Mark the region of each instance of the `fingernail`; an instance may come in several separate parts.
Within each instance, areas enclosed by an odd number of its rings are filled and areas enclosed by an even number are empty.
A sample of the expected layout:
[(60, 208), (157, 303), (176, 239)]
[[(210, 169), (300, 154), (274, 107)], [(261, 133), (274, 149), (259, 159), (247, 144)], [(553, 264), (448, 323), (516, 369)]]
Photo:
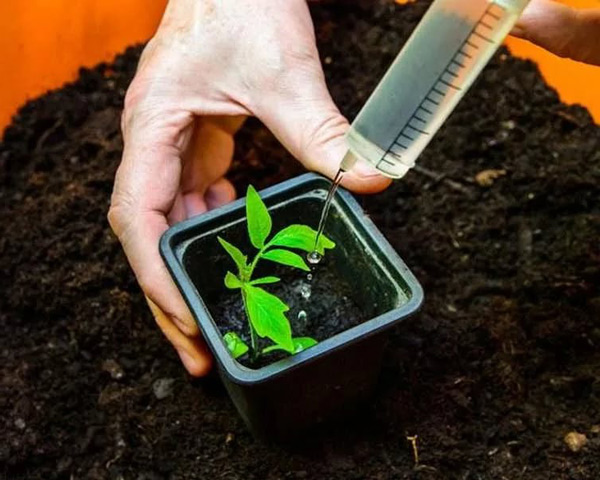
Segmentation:
[(380, 172), (372, 166), (363, 161), (359, 160), (355, 165), (350, 171), (349, 173), (361, 178), (370, 178), (382, 176)]
[(195, 192), (194, 193), (188, 194), (184, 196), (183, 201), (184, 207), (188, 218), (207, 212), (207, 206), (203, 196)]
[(212, 363), (210, 357), (206, 358), (198, 358), (193, 356), (186, 351), (178, 351), (180, 358), (186, 369), (192, 376), (199, 377), (206, 375), (209, 371)]
[(195, 368), (197, 362), (195, 358), (187, 352), (182, 350), (177, 352), (178, 353), (182, 362), (188, 371)]

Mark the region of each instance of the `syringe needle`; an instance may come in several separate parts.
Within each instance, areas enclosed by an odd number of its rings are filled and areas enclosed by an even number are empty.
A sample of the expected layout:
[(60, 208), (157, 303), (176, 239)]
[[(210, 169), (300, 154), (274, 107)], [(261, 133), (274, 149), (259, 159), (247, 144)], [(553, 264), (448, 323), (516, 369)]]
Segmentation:
[(357, 161), (357, 157), (353, 154), (351, 150), (348, 150), (343, 159), (340, 166), (340, 170), (344, 172), (347, 172), (353, 168)]

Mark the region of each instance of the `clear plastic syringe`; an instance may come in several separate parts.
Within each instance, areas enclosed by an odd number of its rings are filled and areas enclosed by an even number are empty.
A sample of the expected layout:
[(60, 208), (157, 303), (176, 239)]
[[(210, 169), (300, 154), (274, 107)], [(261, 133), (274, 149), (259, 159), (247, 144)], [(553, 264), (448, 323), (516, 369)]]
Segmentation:
[(349, 150), (341, 165), (342, 172), (351, 169), (358, 158), (367, 161), (388, 177), (399, 178), (404, 176), (480, 73), (516, 22), (530, 0), (435, 0), (424, 17), (352, 124), (346, 136)]

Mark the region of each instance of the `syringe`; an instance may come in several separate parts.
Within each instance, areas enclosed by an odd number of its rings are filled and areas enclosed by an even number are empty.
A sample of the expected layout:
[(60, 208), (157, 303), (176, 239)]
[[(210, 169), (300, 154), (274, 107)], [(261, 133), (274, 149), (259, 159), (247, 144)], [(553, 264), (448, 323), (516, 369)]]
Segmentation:
[(359, 158), (375, 166), (382, 174), (392, 178), (401, 178), (413, 167), (417, 158), (472, 84), (516, 22), (530, 0), (435, 0), (385, 75), (352, 124), (346, 136), (349, 149), (341, 165), (342, 171), (349, 171)]

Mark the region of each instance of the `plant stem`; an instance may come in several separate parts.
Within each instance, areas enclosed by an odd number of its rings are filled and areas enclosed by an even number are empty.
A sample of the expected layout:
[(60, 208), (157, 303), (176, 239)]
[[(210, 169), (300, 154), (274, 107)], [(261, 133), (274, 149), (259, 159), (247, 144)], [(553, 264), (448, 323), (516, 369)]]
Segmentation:
[(270, 245), (267, 243), (260, 249), (254, 258), (250, 266), (250, 268), (247, 277), (247, 281), (250, 281), (251, 278), (255, 268), (262, 255)]
[[(242, 294), (244, 307), (250, 330), (251, 346), (251, 361), (254, 363), (260, 354), (258, 347), (258, 343), (257, 334), (251, 321), (247, 305), (246, 293), (242, 287)], [(240, 272), (241, 279), (243, 283), (248, 283), (250, 282), (255, 268), (263, 253), (271, 246), (268, 242), (260, 249), (254, 258), (247, 272)]]
[(251, 344), (251, 350), (252, 352), (251, 359), (254, 364), (260, 353), (258, 348), (257, 339), (257, 335), (253, 326), (249, 321), (250, 328)]
[(245, 312), (247, 318), (250, 331), (251, 345), (251, 362), (255, 362), (259, 354), (257, 340), (257, 336), (254, 328), (250, 320), (250, 316), (248, 311), (246, 295), (245, 291), (242, 288), (242, 293), (243, 301)]

